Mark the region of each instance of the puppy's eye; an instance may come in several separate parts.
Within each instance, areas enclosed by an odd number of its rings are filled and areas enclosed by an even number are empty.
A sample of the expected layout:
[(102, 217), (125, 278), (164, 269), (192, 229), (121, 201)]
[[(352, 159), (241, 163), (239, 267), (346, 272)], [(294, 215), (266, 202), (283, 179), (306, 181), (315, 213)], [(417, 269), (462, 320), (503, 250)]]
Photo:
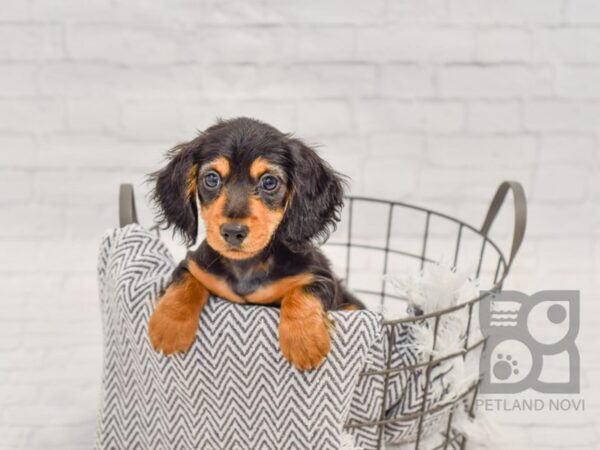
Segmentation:
[(206, 188), (211, 189), (215, 189), (220, 185), (221, 179), (218, 173), (214, 171), (210, 171), (205, 174), (204, 179), (203, 181)]
[(260, 180), (260, 186), (263, 190), (268, 191), (273, 191), (277, 188), (279, 183), (277, 178), (275, 176), (269, 175), (264, 175)]

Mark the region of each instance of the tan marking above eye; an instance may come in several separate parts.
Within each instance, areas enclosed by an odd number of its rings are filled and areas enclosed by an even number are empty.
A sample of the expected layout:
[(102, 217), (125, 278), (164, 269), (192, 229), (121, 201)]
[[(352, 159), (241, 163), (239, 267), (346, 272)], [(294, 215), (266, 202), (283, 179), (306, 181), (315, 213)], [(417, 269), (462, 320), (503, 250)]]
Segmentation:
[(273, 168), (266, 160), (261, 157), (257, 157), (252, 163), (249, 170), (250, 175), (253, 179), (257, 180), (265, 173), (273, 170)]
[(230, 163), (225, 157), (221, 156), (211, 162), (209, 165), (213, 170), (217, 171), (222, 178), (227, 177), (230, 173)]

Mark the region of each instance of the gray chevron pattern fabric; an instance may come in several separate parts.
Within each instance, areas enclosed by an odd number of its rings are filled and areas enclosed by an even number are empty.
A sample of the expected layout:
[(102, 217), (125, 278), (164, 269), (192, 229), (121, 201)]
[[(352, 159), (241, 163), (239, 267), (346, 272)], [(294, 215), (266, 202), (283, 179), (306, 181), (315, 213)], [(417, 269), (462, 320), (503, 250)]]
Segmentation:
[[(387, 382), (386, 404), (382, 411), (385, 376), (362, 373), (384, 369), (391, 348), (391, 367), (407, 367), (419, 362), (414, 346), (413, 329), (405, 324), (395, 325), (390, 339), (391, 327), (382, 328), (381, 317), (369, 312), (330, 312), (336, 331), (330, 356), (319, 370), (303, 373), (292, 368), (282, 357), (278, 349), (278, 309), (258, 306), (241, 306), (216, 298), (211, 299), (202, 316), (196, 342), (189, 352), (168, 358), (153, 351), (147, 338), (147, 322), (160, 292), (168, 283), (175, 264), (166, 247), (159, 238), (137, 224), (106, 233), (100, 248), (99, 263), (99, 284), (105, 342), (102, 403), (98, 421), (97, 450), (161, 449), (338, 449), (351, 438), (353, 450), (372, 450), (386, 443), (412, 442), (416, 438), (419, 420), (410, 416), (421, 411), (425, 390), (425, 371), (400, 371), (390, 376)], [(426, 407), (430, 408), (444, 401), (448, 392), (447, 369), (436, 365), (431, 372)], [(448, 409), (426, 416), (422, 426), (424, 436), (445, 430)], [(389, 423), (383, 428), (371, 425), (343, 429), (345, 425), (395, 418), (404, 420)]]
[[(426, 395), (425, 407), (427, 410), (440, 404), (446, 400), (450, 387), (446, 377), (449, 369), (444, 365), (434, 365), (431, 369), (428, 387), (426, 391), (426, 369), (420, 369), (399, 372), (390, 378), (388, 385), (387, 418), (397, 418), (410, 416), (422, 412)], [(392, 347), (391, 360), (391, 367), (404, 367), (413, 366), (423, 361), (414, 350), (414, 337), (409, 326), (402, 324), (394, 325), (396, 338)], [(391, 422), (385, 428), (386, 442), (397, 443), (416, 440), (420, 419), (416, 418), (414, 420)], [(435, 432), (445, 429), (448, 415), (450, 411), (446, 409), (435, 413), (426, 415), (423, 419), (422, 430), (423, 437)], [(386, 328), (386, 334), (390, 332), (391, 328)], [(425, 322), (419, 326), (428, 326)], [(388, 349), (386, 345), (385, 350), (387, 356)]]
[[(159, 293), (168, 282), (175, 263), (161, 240), (136, 224), (106, 233), (101, 245), (99, 259), (99, 281), (104, 337), (104, 362), (102, 399), (98, 422), (96, 448), (104, 450), (163, 449), (241, 450), (256, 449), (340, 449), (343, 427), (348, 417), (356, 385), (368, 359), (376, 357), (381, 348), (381, 318), (370, 312), (331, 312), (330, 316), (336, 327), (330, 356), (318, 370), (302, 373), (291, 367), (279, 353), (277, 330), (279, 309), (259, 306), (241, 306), (216, 298), (210, 300), (202, 316), (196, 342), (186, 354), (166, 357), (153, 351), (147, 336), (147, 322)], [(362, 389), (365, 398), (378, 390), (367, 386)]]
[[(382, 412), (385, 382), (384, 375), (361, 376), (355, 391), (349, 415), (349, 423), (363, 423), (378, 420), (403, 419), (387, 423), (382, 431), (376, 426), (366, 426), (350, 429), (358, 446), (365, 449), (377, 448), (378, 443), (401, 444), (415, 441), (419, 425), (419, 417), (409, 420), (410, 416), (421, 412), (425, 395), (426, 370), (405, 370), (390, 374), (387, 384), (387, 392), (384, 411)], [(413, 366), (421, 361), (415, 351), (413, 328), (406, 324), (400, 323), (393, 326), (393, 333), (391, 344), (392, 353), (390, 367), (395, 368)], [(447, 368), (438, 365), (432, 367), (427, 391), (426, 410), (445, 401), (449, 388), (446, 378)], [(381, 371), (385, 369), (390, 347), (390, 336), (392, 326), (387, 325), (384, 330), (382, 345), (376, 347), (369, 356), (366, 371)], [(422, 426), (422, 438), (445, 429), (450, 409), (443, 409), (438, 412), (424, 416)]]

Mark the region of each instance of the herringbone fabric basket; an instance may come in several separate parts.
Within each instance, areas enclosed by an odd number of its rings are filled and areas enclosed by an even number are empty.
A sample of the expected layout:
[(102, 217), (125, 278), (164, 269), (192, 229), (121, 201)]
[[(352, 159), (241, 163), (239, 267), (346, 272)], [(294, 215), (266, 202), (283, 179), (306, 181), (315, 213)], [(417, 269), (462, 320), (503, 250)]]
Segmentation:
[(243, 306), (212, 297), (202, 315), (196, 341), (188, 352), (168, 357), (153, 351), (147, 336), (147, 322), (159, 293), (169, 280), (175, 264), (165, 246), (157, 236), (138, 225), (130, 225), (108, 233), (102, 241), (99, 259), (99, 281), (105, 347), (102, 401), (98, 424), (97, 449), (128, 449), (211, 449), (339, 449), (343, 441), (343, 425), (347, 417), (354, 389), (369, 353), (381, 341), (381, 317), (371, 312), (336, 312), (329, 314), (335, 327), (331, 351), (325, 363), (316, 371), (300, 372), (283, 359), (278, 347), (277, 329), (279, 309), (256, 306)]

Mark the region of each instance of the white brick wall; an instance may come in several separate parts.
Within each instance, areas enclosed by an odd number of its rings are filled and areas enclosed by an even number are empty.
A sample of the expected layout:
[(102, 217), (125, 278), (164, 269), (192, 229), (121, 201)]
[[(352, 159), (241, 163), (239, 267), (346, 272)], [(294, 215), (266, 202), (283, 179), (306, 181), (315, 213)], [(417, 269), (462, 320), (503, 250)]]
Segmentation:
[(595, 344), (600, 338), (600, 303), (598, 274), (600, 264), (600, 3), (596, 0), (305, 0), (218, 0), (144, 2), (137, 0), (6, 0), (0, 18), (0, 273), (4, 294), (0, 306), (0, 449), (85, 449), (91, 447), (100, 380), (101, 338), (95, 279), (96, 245), (103, 230), (116, 224), (116, 194), (119, 181), (135, 182), (142, 221), (151, 222), (143, 176), (158, 167), (164, 151), (212, 123), (217, 116), (252, 115), (321, 145), (321, 153), (339, 169), (352, 177), (352, 193), (400, 199), (441, 209), (478, 225), (498, 181), (509, 178), (522, 181), (530, 198), (529, 232), (508, 286), (529, 292), (552, 288), (582, 289), (582, 326), (579, 339), (586, 413), (496, 413), (500, 430), (491, 447), (501, 449), (597, 448), (600, 441), (600, 357)]

